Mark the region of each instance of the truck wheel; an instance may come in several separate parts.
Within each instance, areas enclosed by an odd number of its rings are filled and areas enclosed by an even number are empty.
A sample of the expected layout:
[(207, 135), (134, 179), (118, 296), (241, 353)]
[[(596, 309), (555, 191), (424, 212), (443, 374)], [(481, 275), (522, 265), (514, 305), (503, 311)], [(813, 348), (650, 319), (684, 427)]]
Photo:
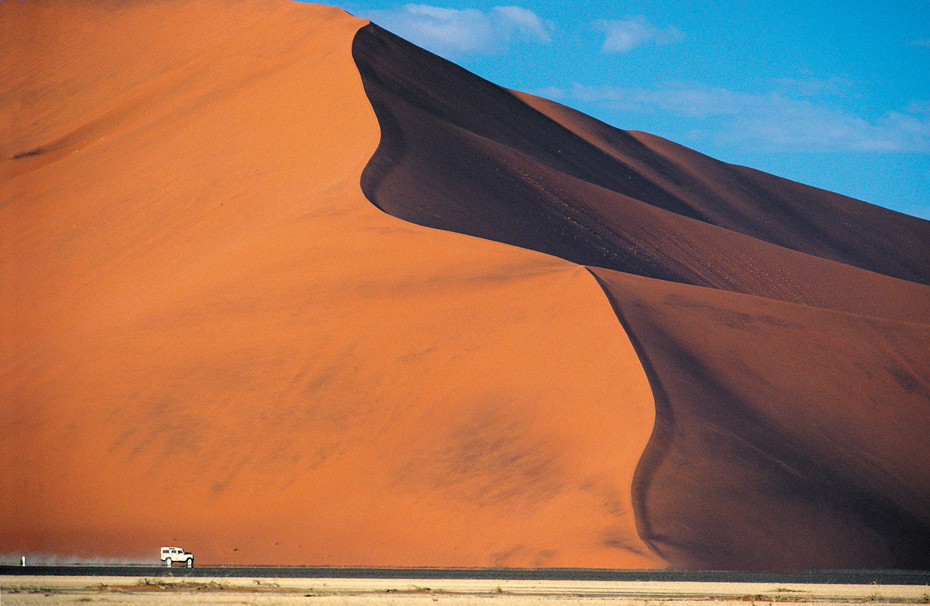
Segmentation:
[(187, 561), (187, 566), (188, 568), (192, 568), (193, 566), (193, 560), (192, 558), (188, 558)]
[(164, 561), (164, 562), (167, 567), (171, 567), (172, 565), (172, 561), (170, 558), (166, 558)]

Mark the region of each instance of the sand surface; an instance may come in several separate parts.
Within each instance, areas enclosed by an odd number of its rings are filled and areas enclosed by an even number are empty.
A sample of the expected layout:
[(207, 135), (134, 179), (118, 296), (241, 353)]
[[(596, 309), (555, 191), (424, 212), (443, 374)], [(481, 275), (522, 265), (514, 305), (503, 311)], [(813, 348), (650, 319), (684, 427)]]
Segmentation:
[(786, 602), (800, 604), (816, 603), (843, 604), (925, 604), (928, 598), (927, 587), (917, 586), (832, 585), (751, 583), (513, 581), (509, 580), (463, 581), (403, 579), (395, 580), (201, 578), (189, 580), (171, 579), (135, 579), (120, 577), (0, 577), (0, 595), (6, 604), (124, 603), (129, 604), (306, 604), (372, 604), (413, 605), (441, 603), (457, 605), (500, 604), (519, 606), (537, 604), (616, 604), (643, 605), (659, 603), (676, 605)]

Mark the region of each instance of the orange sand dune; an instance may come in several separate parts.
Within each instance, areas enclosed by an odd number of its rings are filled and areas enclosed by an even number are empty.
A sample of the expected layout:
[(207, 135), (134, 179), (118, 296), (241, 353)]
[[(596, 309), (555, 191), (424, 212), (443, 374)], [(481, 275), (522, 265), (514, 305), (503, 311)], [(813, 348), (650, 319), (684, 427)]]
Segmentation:
[(925, 443), (930, 410), (930, 223), (712, 159), (648, 134), (620, 131), (552, 102), (502, 89), (338, 9), (280, 0), (190, 0), (112, 3), (0, 1), (2, 68), (0, 159), (0, 432), (1, 442), (0, 553), (155, 558), (160, 545), (183, 545), (203, 564), (664, 567), (770, 570), (853, 567), (930, 569), (930, 471)]
[(376, 209), (361, 193), (359, 179), (381, 136), (349, 49), (357, 29), (366, 23), (335, 9), (276, 0), (187, 0), (168, 3), (0, 2), (4, 83), (0, 194), (0, 391), (1, 481), (0, 552), (155, 559), (161, 545), (180, 544), (204, 564), (263, 564), (660, 567), (664, 564), (637, 535), (631, 497), (633, 473), (652, 430), (655, 411), (645, 373), (598, 283), (585, 269), (552, 256), (402, 222)]

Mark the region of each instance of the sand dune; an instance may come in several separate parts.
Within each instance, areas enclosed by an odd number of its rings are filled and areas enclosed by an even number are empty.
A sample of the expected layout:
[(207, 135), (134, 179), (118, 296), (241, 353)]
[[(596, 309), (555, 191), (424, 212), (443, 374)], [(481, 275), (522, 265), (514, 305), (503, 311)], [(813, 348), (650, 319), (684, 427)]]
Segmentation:
[(715, 160), (649, 135), (616, 130), (557, 104), (500, 88), (337, 9), (282, 0), (178, 0), (170, 3), (0, 2), (2, 71), (8, 91), (0, 100), (0, 281), (0, 425), (3, 493), (0, 497), (0, 553), (155, 558), (160, 545), (180, 544), (205, 564), (658, 567), (761, 569), (864, 567), (929, 568), (930, 488), (924, 440), (930, 415), (930, 223)]

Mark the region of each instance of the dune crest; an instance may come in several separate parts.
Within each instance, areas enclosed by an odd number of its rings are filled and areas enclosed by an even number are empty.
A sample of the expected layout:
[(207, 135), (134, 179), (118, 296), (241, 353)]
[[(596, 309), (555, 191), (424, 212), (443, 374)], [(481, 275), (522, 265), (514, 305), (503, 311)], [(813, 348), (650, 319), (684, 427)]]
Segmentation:
[(400, 221), (372, 207), (358, 185), (381, 134), (351, 55), (354, 34), (366, 23), (332, 8), (280, 0), (186, 0), (156, 3), (0, 2), (5, 83), (9, 85), (0, 114), (8, 117), (0, 151), (0, 270), (6, 295), (0, 305), (0, 426), (5, 490), (0, 498), (0, 552), (155, 559), (161, 545), (178, 544), (193, 552), (199, 564), (663, 567), (637, 534), (631, 498), (634, 471), (654, 425), (650, 386), (634, 350), (596, 280), (582, 267), (549, 255)]

